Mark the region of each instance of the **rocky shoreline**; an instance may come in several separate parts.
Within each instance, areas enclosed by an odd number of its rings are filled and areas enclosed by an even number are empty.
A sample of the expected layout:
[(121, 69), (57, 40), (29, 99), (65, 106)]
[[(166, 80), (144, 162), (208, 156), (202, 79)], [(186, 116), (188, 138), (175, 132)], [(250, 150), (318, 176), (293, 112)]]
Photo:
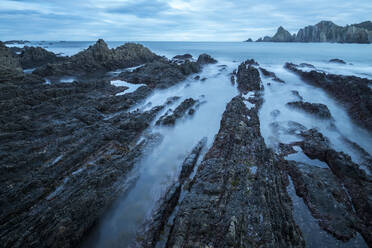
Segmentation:
[[(189, 54), (178, 55), (170, 59), (159, 56), (140, 44), (128, 43), (110, 50), (104, 40), (98, 40), (95, 44), (71, 57), (61, 57), (41, 48), (25, 47), (19, 51), (0, 45), (0, 178), (3, 186), (0, 190), (0, 247), (79, 247), (118, 199), (128, 194), (140, 177), (139, 161), (161, 143), (164, 137), (154, 129), (172, 129), (184, 120), (194, 118), (205, 104), (204, 95), (181, 98), (176, 91), (162, 100), (162, 104), (147, 105), (143, 108), (137, 108), (156, 92), (172, 88), (187, 80), (204, 85), (206, 80), (201, 74), (206, 67), (215, 66), (219, 72), (226, 70), (226, 80), (231, 80), (239, 93), (228, 102), (221, 118), (218, 132), (208, 147), (206, 138), (198, 139), (184, 156), (174, 179), (161, 196), (137, 233), (133, 246), (142, 247), (309, 247), (315, 237), (308, 236), (295, 212), (308, 211), (319, 229), (335, 247), (340, 244), (371, 247), (372, 219), (371, 212), (372, 186), (371, 182), (372, 166), (370, 153), (345, 136), (343, 141), (363, 156), (363, 162), (356, 162), (347, 154), (334, 148), (332, 142), (317, 129), (306, 127), (292, 119), (287, 130), (282, 131), (279, 122), (271, 123), (271, 127), (295, 136), (297, 140), (270, 147), (265, 143), (259, 112), (265, 102), (264, 93), (272, 86), (267, 80), (275, 81), (278, 87), (286, 86), (286, 81), (261, 66), (254, 59), (246, 60), (230, 71), (209, 55), (203, 53), (196, 58)], [(288, 72), (299, 76), (306, 83), (320, 88), (343, 105), (352, 119), (366, 130), (372, 131), (372, 102), (371, 80), (352, 76), (345, 76), (321, 72), (311, 65), (286, 63), (284, 67)], [(334, 119), (328, 105), (306, 101), (296, 89), (288, 94), (297, 99), (286, 102), (287, 111), (299, 111), (331, 125)], [(128, 94), (129, 86), (113, 86), (112, 80), (139, 86)], [(292, 192), (304, 203), (304, 209), (298, 209)], [(64, 76), (75, 77), (71, 83), (59, 83)], [(296, 155), (306, 156), (305, 162), (294, 159)], [(31, 74), (24, 73), (24, 69), (37, 67)], [(272, 117), (281, 115), (280, 110), (271, 112)], [(115, 74), (108, 73), (115, 70), (121, 70)], [(305, 72), (304, 67), (312, 69)]]
[[(21, 56), (14, 56), (10, 50), (1, 44), (0, 99), (1, 132), (0, 139), (1, 182), (5, 185), (1, 190), (0, 240), (4, 247), (25, 247), (29, 246), (48, 247), (74, 247), (80, 244), (82, 239), (117, 197), (127, 191), (136, 180), (127, 176), (141, 155), (160, 141), (161, 137), (147, 136), (144, 132), (157, 115), (167, 105), (155, 106), (150, 111), (125, 111), (135, 104), (145, 99), (161, 82), (141, 87), (133, 93), (116, 95), (124, 89), (112, 85), (109, 81), (103, 79), (76, 81), (71, 83), (47, 84), (41, 76), (83, 75), (99, 71), (103, 75), (109, 70), (134, 66), (156, 60), (168, 66), (162, 78), (172, 84), (161, 84), (162, 88), (171, 86), (185, 78), (184, 73), (191, 73), (195, 71), (185, 71), (190, 62), (183, 63), (174, 68), (172, 62), (156, 55), (139, 45), (126, 45), (110, 51), (103, 40), (99, 40), (95, 45), (76, 55), (56, 62), (56, 56), (52, 56), (39, 48), (26, 48)], [(23, 74), (21, 67), (34, 66), (41, 62), (48, 63), (38, 68), (31, 74)], [(204, 54), (198, 62), (192, 62), (200, 71), (209, 61)], [(151, 65), (146, 75), (157, 75)], [(145, 137), (138, 143), (140, 135)], [(23, 63), (26, 56), (28, 63)], [(37, 53), (41, 56), (32, 56)]]

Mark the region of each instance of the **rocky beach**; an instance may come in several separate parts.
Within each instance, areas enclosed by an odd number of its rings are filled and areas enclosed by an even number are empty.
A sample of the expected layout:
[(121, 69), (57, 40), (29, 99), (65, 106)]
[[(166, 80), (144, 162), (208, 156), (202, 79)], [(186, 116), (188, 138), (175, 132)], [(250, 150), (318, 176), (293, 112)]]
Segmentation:
[[(0, 42), (0, 198), (0, 247), (274, 247), (372, 247), (372, 88), (371, 64), (364, 71), (356, 69), (358, 61), (351, 63), (346, 55), (339, 58), (329, 56), (318, 63), (307, 60), (281, 58), (273, 64), (254, 54), (237, 50), (238, 60), (202, 48), (191, 50), (166, 47), (161, 50), (154, 43), (152, 49), (141, 43), (125, 43), (114, 46), (100, 38), (74, 55), (68, 56), (38, 45), (25, 41)], [(345, 36), (323, 40), (320, 29), (331, 24), (322, 23), (301, 30), (294, 36), (280, 26), (276, 35), (265, 41), (335, 42), (370, 43), (370, 22), (346, 27)], [(350, 38), (349, 33), (358, 35), (358, 39)], [(236, 48), (221, 48), (230, 53)]]

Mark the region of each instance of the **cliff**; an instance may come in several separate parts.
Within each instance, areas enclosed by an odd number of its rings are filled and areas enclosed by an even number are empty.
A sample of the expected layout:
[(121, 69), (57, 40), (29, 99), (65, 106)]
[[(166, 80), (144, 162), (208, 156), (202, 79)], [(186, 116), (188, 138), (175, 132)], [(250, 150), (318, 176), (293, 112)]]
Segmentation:
[(357, 24), (348, 25), (344, 27), (337, 25), (330, 21), (322, 21), (317, 24), (308, 26), (299, 30), (297, 34), (292, 35), (286, 30), (282, 27), (279, 27), (277, 33), (272, 37), (265, 36), (264, 40), (261, 38), (256, 41), (261, 42), (321, 42), (344, 43), (372, 43), (372, 22), (368, 21)]

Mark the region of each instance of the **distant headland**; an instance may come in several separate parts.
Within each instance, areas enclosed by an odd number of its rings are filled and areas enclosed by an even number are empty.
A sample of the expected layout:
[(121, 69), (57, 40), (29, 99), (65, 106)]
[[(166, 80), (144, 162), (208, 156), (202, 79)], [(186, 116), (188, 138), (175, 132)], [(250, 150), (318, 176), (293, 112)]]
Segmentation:
[[(296, 34), (292, 34), (280, 25), (275, 35), (271, 37), (267, 36), (258, 39), (256, 42), (320, 42), (343, 43), (360, 43), (365, 44), (372, 43), (372, 21), (367, 21), (357, 24), (347, 25), (343, 27), (336, 24), (330, 21), (322, 21), (317, 24), (308, 26), (299, 30)], [(246, 41), (252, 41), (250, 38)]]

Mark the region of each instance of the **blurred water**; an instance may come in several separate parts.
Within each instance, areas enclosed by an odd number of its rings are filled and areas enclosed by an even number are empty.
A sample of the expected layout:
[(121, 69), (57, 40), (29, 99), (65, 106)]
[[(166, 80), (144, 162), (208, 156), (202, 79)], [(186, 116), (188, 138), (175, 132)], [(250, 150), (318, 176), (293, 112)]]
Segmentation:
[[(174, 127), (155, 127), (154, 122), (148, 132), (159, 133), (164, 136), (162, 143), (140, 161), (136, 166), (140, 176), (134, 188), (124, 197), (117, 202), (90, 237), (89, 247), (126, 247), (131, 244), (139, 227), (148, 216), (157, 201), (166, 188), (178, 175), (182, 161), (202, 137), (207, 136), (209, 147), (218, 131), (222, 114), (227, 104), (238, 92), (235, 85), (230, 83), (230, 74), (242, 61), (252, 58), (259, 62), (261, 66), (276, 73), (278, 77), (284, 80), (285, 84), (277, 83), (263, 76), (264, 92), (264, 102), (259, 114), (261, 125), (261, 132), (268, 146), (275, 148), (279, 142), (289, 143), (300, 139), (297, 135), (287, 131), (295, 121), (307, 128), (317, 128), (330, 139), (334, 149), (348, 153), (354, 161), (360, 162), (362, 158), (344, 142), (344, 138), (354, 141), (368, 152), (372, 151), (372, 134), (353, 123), (344, 108), (320, 89), (306, 84), (297, 76), (283, 68), (284, 62), (307, 63), (315, 65), (321, 70), (338, 74), (351, 75), (372, 78), (372, 45), (315, 43), (254, 43), (232, 42), (140, 42), (156, 53), (170, 58), (179, 54), (190, 53), (195, 57), (202, 53), (208, 53), (220, 62), (216, 65), (209, 65), (199, 74), (201, 78), (206, 77), (207, 81), (193, 80), (194, 75), (178, 85), (165, 90), (157, 90), (142, 103), (134, 107), (143, 111), (165, 103), (167, 98), (177, 96), (182, 97), (157, 116), (159, 117), (169, 108), (174, 108), (186, 98), (191, 97), (204, 102), (194, 114), (178, 121)], [(326, 104), (332, 114), (333, 120), (319, 120), (305, 113), (286, 107), (287, 102), (299, 100), (291, 91), (297, 90), (306, 102)], [(95, 42), (32, 42), (31, 45), (41, 45), (54, 52), (72, 56)], [(309, 161), (300, 150), (298, 155), (291, 155), (292, 159), (323, 167), (326, 165), (318, 161)], [(348, 64), (327, 63), (332, 58), (344, 59)], [(124, 42), (107, 42), (111, 48), (121, 45)], [(275, 110), (279, 115), (272, 115)], [(227, 65), (224, 70), (222, 65)]]

